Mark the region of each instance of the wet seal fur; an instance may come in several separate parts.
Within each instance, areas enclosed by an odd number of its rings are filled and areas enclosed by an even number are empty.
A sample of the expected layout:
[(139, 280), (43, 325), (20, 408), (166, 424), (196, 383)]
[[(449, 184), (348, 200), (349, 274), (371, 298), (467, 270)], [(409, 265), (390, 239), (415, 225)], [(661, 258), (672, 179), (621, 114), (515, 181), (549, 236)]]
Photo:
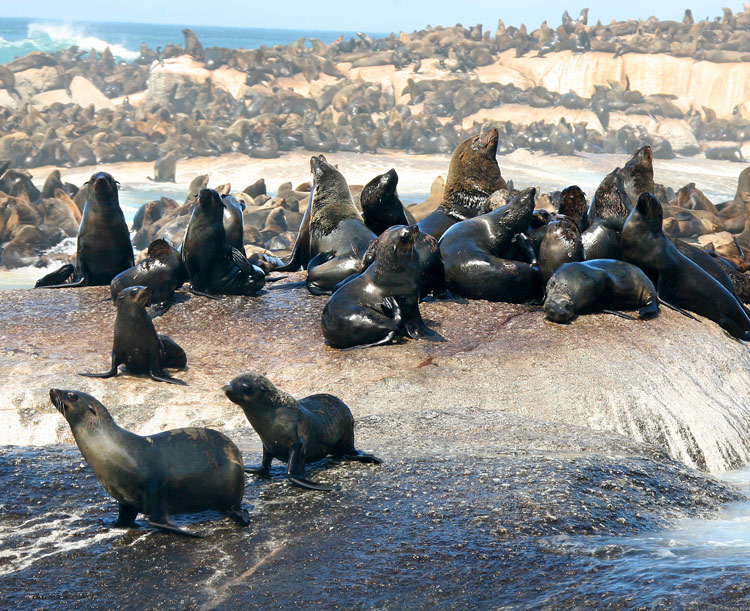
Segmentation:
[(604, 178), (598, 187), (586, 214), (585, 222), (588, 228), (581, 235), (586, 260), (607, 258), (614, 259), (620, 259), (620, 234), (624, 223), (632, 207), (632, 203), (627, 193), (621, 169), (617, 168)]
[(501, 174), (496, 158), (499, 134), (495, 127), (482, 134), (476, 135), (461, 142), (452, 154), (442, 202), (437, 209), (418, 223), (420, 230), (439, 239), (448, 228), (458, 222), (481, 215), (487, 211), (486, 200), (498, 189), (509, 189)]
[[(518, 303), (526, 303), (539, 300), (542, 295), (542, 278), (531, 246), (527, 239), (516, 237), (528, 228), (534, 210), (536, 189), (530, 187), (514, 197), (505, 205), (489, 213), (455, 224), (441, 238), (439, 244), (445, 270), (445, 279), (449, 290), (465, 298)], [(508, 258), (514, 246), (513, 239), (525, 244), (531, 264)]]
[(578, 313), (598, 311), (623, 316), (617, 309), (639, 309), (639, 318), (654, 317), (658, 312), (658, 300), (655, 287), (643, 271), (634, 265), (621, 261), (609, 259), (598, 259), (590, 261), (567, 263), (561, 266), (547, 282), (545, 302), (543, 307), (546, 316), (549, 320), (559, 323), (570, 322)]
[(365, 224), (376, 236), (380, 236), (386, 229), (398, 225), (408, 225), (414, 222), (413, 218), (409, 220), (403, 205), (398, 196), (396, 190), (398, 182), (398, 175), (394, 168), (376, 177), (366, 184), (361, 192), (360, 199), (362, 210), (362, 216)]
[(170, 515), (215, 510), (225, 511), (243, 526), (249, 525), (249, 515), (241, 506), (245, 486), (241, 453), (235, 444), (223, 434), (211, 429), (194, 427), (170, 430), (154, 435), (140, 436), (123, 429), (116, 424), (106, 408), (95, 397), (79, 391), (50, 389), (50, 400), (68, 422), (79, 449), (105, 491), (119, 502), (119, 516), (113, 526), (123, 528), (135, 527), (137, 513), (145, 513), (149, 524), (162, 530), (192, 537), (201, 536), (178, 528), (170, 521)]
[(146, 258), (136, 265), (115, 276), (110, 285), (112, 299), (115, 304), (121, 291), (130, 286), (145, 286), (150, 290), (152, 312), (164, 313), (168, 310), (174, 298), (175, 291), (183, 285), (187, 278), (181, 255), (166, 239), (160, 238), (155, 240), (149, 245)]
[(308, 290), (315, 295), (330, 294), (336, 285), (349, 276), (358, 272), (361, 260), (370, 245), (377, 237), (365, 224), (352, 199), (351, 193), (344, 176), (321, 155), (311, 157), (311, 168), (315, 181), (289, 262), (276, 271), (296, 271), (301, 266), (306, 266), (308, 272), (306, 282)]
[(624, 225), (621, 238), (623, 259), (640, 267), (656, 285), (658, 297), (663, 304), (683, 312), (682, 308), (697, 313), (715, 322), (737, 339), (750, 340), (750, 320), (737, 299), (713, 277), (698, 265), (680, 253), (662, 231), (663, 213), (661, 205), (652, 194), (646, 192), (640, 196)]
[(297, 400), (277, 388), (263, 375), (252, 373), (246, 373), (235, 378), (223, 389), (227, 397), (242, 408), (253, 429), (258, 433), (263, 445), (263, 454), (261, 467), (244, 469), (248, 472), (268, 478), (273, 458), (288, 463), (287, 476), (291, 483), (302, 488), (330, 491), (333, 487), (316, 483), (307, 479), (305, 473), (305, 465), (330, 456), (336, 459), (381, 464), (380, 459), (355, 449), (354, 442), (354, 419), (348, 406), (338, 398), (328, 394), (316, 394)]
[[(87, 197), (78, 234), (77, 245), (76, 266), (67, 265), (38, 280), (35, 287), (56, 288), (108, 285), (116, 275), (134, 265), (134, 255), (129, 233), (119, 202), (117, 183), (111, 175), (105, 172), (100, 172), (93, 175), (88, 182)], [(65, 282), (75, 271), (77, 279), (69, 283)]]
[(419, 311), (421, 272), (420, 259), (415, 247), (420, 235), (419, 227), (413, 226), (391, 228), (379, 238), (372, 263), (363, 273), (344, 283), (335, 291), (324, 308), (321, 321), (323, 334), (327, 342), (336, 348), (368, 347), (388, 343), (398, 337), (405, 335), (414, 339), (426, 338), (435, 334), (426, 327)]
[(236, 294), (250, 296), (257, 294), (264, 287), (266, 279), (263, 271), (248, 260), (244, 253), (229, 242), (224, 223), (225, 205), (221, 195), (213, 189), (204, 188), (199, 191), (198, 201), (191, 215), (181, 250), (183, 261), (191, 283), (191, 292), (198, 295), (213, 297), (220, 294)]
[(185, 369), (187, 362), (185, 352), (178, 344), (165, 335), (158, 335), (145, 309), (150, 303), (151, 295), (148, 288), (141, 286), (133, 286), (125, 289), (119, 293), (116, 303), (117, 311), (115, 319), (111, 370), (104, 373), (79, 373), (79, 375), (90, 377), (107, 378), (117, 376), (119, 364), (124, 364), (128, 371), (134, 374), (149, 374), (152, 380), (184, 385), (183, 381), (172, 378), (163, 368)]

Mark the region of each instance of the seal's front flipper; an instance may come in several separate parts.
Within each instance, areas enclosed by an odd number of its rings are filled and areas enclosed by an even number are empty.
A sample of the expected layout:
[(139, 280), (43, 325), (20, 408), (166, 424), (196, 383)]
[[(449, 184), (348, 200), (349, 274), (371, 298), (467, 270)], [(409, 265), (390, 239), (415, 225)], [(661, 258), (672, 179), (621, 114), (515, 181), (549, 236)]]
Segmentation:
[(263, 451), (262, 462), (259, 467), (245, 467), (244, 470), (246, 473), (250, 473), (264, 478), (270, 478), (270, 469), (273, 458), (272, 454), (264, 448)]
[(114, 377), (118, 375), (118, 367), (120, 363), (114, 351), (112, 353), (112, 366), (109, 372), (101, 373), (96, 373), (80, 372), (77, 374), (86, 377), (103, 378), (107, 378)]
[(172, 304), (172, 301), (166, 301), (155, 304), (152, 304), (150, 310), (150, 316), (152, 319), (162, 315), (166, 313), (170, 308)]
[(291, 483), (299, 487), (307, 489), (322, 491), (331, 491), (338, 488), (331, 486), (316, 483), (306, 479), (303, 477), (297, 477), (289, 475), (288, 478)]
[(220, 296), (212, 294), (195, 289), (191, 286), (189, 290), (193, 295), (205, 297), (214, 300), (220, 300), (224, 299)]
[(670, 309), (671, 309), (693, 320), (697, 320), (693, 315), (679, 307), (672, 304), (659, 297), (659, 303)]
[(237, 507), (233, 507), (227, 510), (227, 514), (238, 522), (241, 526), (245, 527), (249, 526), (251, 521), (249, 513), (245, 510), (238, 506)]
[(81, 286), (66, 283), (66, 281), (74, 275), (75, 271), (75, 266), (71, 264), (65, 264), (56, 270), (48, 274), (36, 281), (35, 288), (55, 288), (71, 286)]
[(181, 535), (186, 537), (202, 539), (205, 537), (202, 535), (183, 530), (176, 526), (167, 522), (167, 523), (158, 522), (153, 520), (149, 518), (147, 521), (148, 524), (163, 531)]
[(375, 464), (382, 464), (383, 460), (378, 458), (373, 455), (358, 450), (354, 450), (345, 454), (341, 457), (345, 460), (352, 461)]
[(352, 346), (342, 349), (347, 351), (360, 349), (384, 345), (389, 343), (395, 339), (397, 334), (396, 331), (390, 331), (383, 339), (367, 344)]
[(120, 528), (128, 528), (135, 527), (135, 520), (139, 511), (133, 507), (120, 502), (119, 505), (119, 512), (117, 520), (112, 525), (113, 527)]
[(156, 381), (179, 385), (187, 386), (187, 383), (185, 381), (169, 376), (166, 372), (162, 371), (156, 371), (152, 370), (150, 373), (150, 378)]
[(615, 310), (605, 309), (602, 310), (602, 314), (603, 313), (614, 315), (623, 318), (631, 320), (635, 320), (636, 319), (631, 316)]

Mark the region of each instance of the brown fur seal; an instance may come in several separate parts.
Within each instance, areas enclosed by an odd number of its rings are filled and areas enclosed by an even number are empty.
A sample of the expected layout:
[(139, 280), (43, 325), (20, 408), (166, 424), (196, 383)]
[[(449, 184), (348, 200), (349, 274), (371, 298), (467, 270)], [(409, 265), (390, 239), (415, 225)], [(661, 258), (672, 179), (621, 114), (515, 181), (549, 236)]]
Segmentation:
[(486, 200), (495, 190), (508, 188), (497, 163), (496, 156), (499, 134), (495, 127), (482, 134), (474, 136), (460, 143), (452, 155), (442, 203), (435, 211), (418, 223), (420, 230), (439, 239), (451, 225), (484, 213)]
[(184, 385), (183, 381), (172, 378), (163, 368), (175, 368), (184, 369), (188, 363), (183, 349), (167, 336), (157, 334), (153, 324), (145, 309), (150, 303), (151, 295), (148, 288), (141, 286), (132, 286), (120, 291), (116, 302), (117, 312), (115, 319), (113, 348), (111, 353), (112, 366), (109, 372), (101, 373), (78, 373), (85, 377), (110, 378), (118, 375), (118, 367), (121, 363), (133, 374), (149, 374), (153, 380)]
[(249, 525), (249, 514), (240, 507), (245, 489), (242, 456), (236, 445), (223, 434), (211, 429), (194, 427), (171, 430), (143, 437), (120, 428), (103, 405), (91, 395), (71, 390), (50, 389), (50, 400), (68, 422), (79, 449), (102, 486), (119, 503), (119, 514), (114, 526), (121, 528), (134, 527), (137, 513), (144, 513), (150, 525), (165, 531), (193, 537), (201, 536), (180, 529), (171, 522), (170, 515), (215, 510), (225, 511), (243, 526)]
[(387, 172), (377, 176), (365, 185), (360, 196), (363, 220), (367, 226), (376, 236), (380, 236), (387, 228), (397, 225), (408, 225), (413, 223), (413, 218), (411, 221), (407, 218), (407, 214), (397, 194), (398, 175), (394, 168)]
[(233, 379), (223, 390), (228, 398), (242, 408), (251, 425), (260, 437), (263, 445), (263, 454), (261, 467), (245, 469), (250, 473), (265, 477), (269, 477), (271, 464), (274, 458), (288, 464), (287, 477), (292, 484), (314, 490), (333, 490), (331, 486), (318, 484), (305, 477), (305, 465), (332, 455), (335, 459), (380, 464), (380, 459), (355, 449), (354, 442), (354, 419), (348, 406), (336, 397), (326, 394), (315, 394), (296, 401), (291, 395), (277, 389), (264, 375), (247, 373)]

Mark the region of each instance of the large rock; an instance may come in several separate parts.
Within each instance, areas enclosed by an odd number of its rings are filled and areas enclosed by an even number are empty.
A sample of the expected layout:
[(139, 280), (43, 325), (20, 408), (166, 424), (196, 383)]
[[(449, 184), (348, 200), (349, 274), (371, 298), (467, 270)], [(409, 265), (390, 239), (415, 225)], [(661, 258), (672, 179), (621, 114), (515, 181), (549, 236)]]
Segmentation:
[(42, 444), (71, 440), (68, 430), (46, 396), (50, 386), (78, 388), (98, 396), (127, 428), (144, 433), (198, 422), (225, 429), (246, 426), (242, 412), (224, 398), (220, 387), (241, 371), (254, 370), (268, 375), (278, 386), (297, 396), (324, 391), (340, 396), (359, 415), (383, 418), (448, 410), (496, 412), (610, 432), (655, 445), (687, 465), (714, 472), (740, 466), (750, 460), (750, 410), (746, 399), (750, 390), (750, 355), (744, 345), (728, 337), (716, 324), (704, 319), (695, 321), (666, 309), (654, 321), (630, 321), (607, 315), (582, 316), (568, 326), (547, 322), (537, 308), (482, 302), (433, 301), (421, 304), (423, 316), (448, 341), (441, 343), (421, 341), (354, 351), (337, 351), (324, 345), (319, 320), (326, 300), (288, 283), (304, 277), (295, 273), (255, 298), (230, 297), (218, 302), (192, 297), (156, 320), (157, 330), (175, 339), (188, 353), (189, 371), (176, 374), (190, 384), (186, 389), (131, 376), (100, 380), (78, 377), (75, 372), (108, 370), (114, 308), (105, 300), (109, 287), (50, 291), (8, 291), (0, 293), (0, 306), (5, 356), (0, 362), (0, 400), (5, 411), (0, 444)]
[(80, 76), (75, 76), (70, 83), (70, 93), (64, 89), (60, 89), (45, 91), (32, 97), (31, 102), (34, 106), (46, 107), (55, 103), (68, 104), (73, 103), (85, 108), (92, 104), (97, 111), (104, 109), (115, 109), (114, 103), (110, 100), (90, 81), (84, 77)]

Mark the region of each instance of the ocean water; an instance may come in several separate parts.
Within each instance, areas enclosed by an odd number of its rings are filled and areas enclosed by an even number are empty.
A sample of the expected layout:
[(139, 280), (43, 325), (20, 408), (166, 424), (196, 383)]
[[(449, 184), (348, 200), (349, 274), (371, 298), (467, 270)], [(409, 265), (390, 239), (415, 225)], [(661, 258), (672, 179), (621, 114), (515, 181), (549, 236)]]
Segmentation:
[[(141, 43), (145, 42), (152, 50), (170, 43), (181, 44), (185, 42), (181, 30), (187, 26), (193, 29), (204, 47), (219, 46), (229, 48), (257, 48), (261, 46), (285, 45), (297, 41), (300, 37), (316, 38), (327, 44), (332, 42), (342, 34), (346, 39), (357, 36), (355, 32), (341, 31), (291, 30), (252, 28), (240, 28), (194, 25), (95, 22), (64, 22), (33, 19), (20, 19), (0, 18), (0, 63), (4, 63), (33, 51), (54, 52), (76, 45), (85, 50), (94, 49), (101, 53), (107, 46), (115, 56), (126, 61), (132, 61), (138, 57)], [(372, 36), (379, 37), (385, 34), (368, 32)]]

